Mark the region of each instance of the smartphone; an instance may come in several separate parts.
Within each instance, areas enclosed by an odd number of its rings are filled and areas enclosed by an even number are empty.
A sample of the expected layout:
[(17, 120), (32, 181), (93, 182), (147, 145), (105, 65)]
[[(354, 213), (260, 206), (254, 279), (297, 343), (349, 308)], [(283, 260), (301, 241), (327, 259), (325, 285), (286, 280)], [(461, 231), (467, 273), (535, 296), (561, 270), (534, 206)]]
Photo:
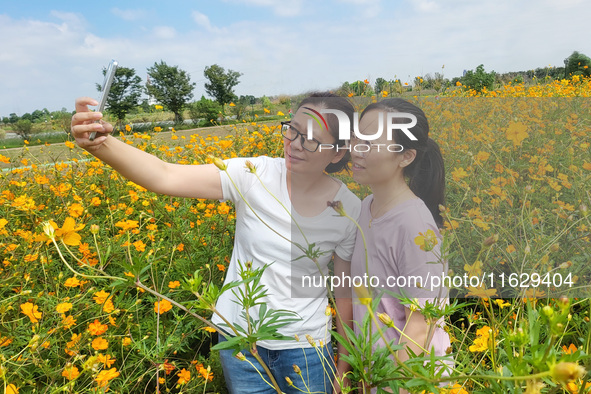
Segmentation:
[[(96, 110), (98, 112), (103, 112), (104, 110), (111, 86), (114, 79), (118, 64), (118, 61), (112, 60), (109, 64), (106, 71), (103, 83), (101, 88), (100, 95), (98, 101), (99, 103)], [(97, 132), (92, 132), (89, 137), (92, 142), (96, 137)]]

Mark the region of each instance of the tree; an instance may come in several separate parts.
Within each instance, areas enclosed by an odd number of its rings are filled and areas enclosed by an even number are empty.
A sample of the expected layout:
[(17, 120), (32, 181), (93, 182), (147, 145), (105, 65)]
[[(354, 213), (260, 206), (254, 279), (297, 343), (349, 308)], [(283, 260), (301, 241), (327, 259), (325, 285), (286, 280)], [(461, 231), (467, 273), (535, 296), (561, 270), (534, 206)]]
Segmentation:
[(30, 140), (30, 138), (32, 134), (33, 129), (32, 128), (32, 122), (28, 119), (21, 119), (16, 122), (13, 127), (15, 133), (19, 136), (25, 140)]
[(230, 70), (226, 72), (224, 68), (216, 64), (205, 67), (204, 74), (208, 81), (204, 85), (206, 93), (215, 99), (222, 107), (235, 99), (236, 95), (234, 94), (233, 89), (239, 82), (239, 78), (242, 74), (236, 71)]
[(146, 85), (148, 93), (174, 113), (176, 123), (182, 122), (182, 110), (193, 96), (192, 92), (196, 83), (191, 83), (189, 74), (175, 66), (168, 66), (162, 59), (160, 63), (156, 63), (151, 67), (147, 69), (150, 79)]
[(193, 103), (189, 106), (189, 111), (193, 122), (197, 124), (201, 120), (205, 121), (206, 124), (211, 125), (216, 123), (221, 112), (222, 108), (220, 104), (213, 100), (206, 99), (203, 95), (200, 100)]
[(591, 75), (591, 59), (587, 56), (576, 51), (574, 51), (567, 59), (566, 68), (566, 72), (568, 76), (577, 75), (582, 75), (588, 77)]
[(489, 73), (485, 72), (483, 64), (480, 64), (475, 71), (469, 70), (461, 79), (462, 84), (479, 92), (485, 88), (489, 90), (493, 89), (496, 76), (496, 73), (493, 71)]
[(388, 89), (388, 83), (384, 78), (378, 77), (375, 81), (374, 88), (376, 93), (380, 93)]
[[(127, 113), (134, 108), (139, 105), (139, 101), (142, 91), (141, 78), (135, 74), (135, 70), (132, 68), (119, 67), (116, 71), (107, 100), (107, 104), (106, 108), (116, 117), (119, 123), (123, 122)], [(97, 84), (97, 89), (101, 91), (101, 85)], [(103, 75), (106, 75), (106, 67), (103, 71)]]

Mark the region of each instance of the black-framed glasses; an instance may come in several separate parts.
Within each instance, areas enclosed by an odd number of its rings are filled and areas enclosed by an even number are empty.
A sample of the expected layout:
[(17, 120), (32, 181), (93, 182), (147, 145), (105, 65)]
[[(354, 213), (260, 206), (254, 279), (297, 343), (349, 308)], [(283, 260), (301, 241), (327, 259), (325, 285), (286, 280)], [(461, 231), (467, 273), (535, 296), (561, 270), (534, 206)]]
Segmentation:
[(293, 126), (290, 121), (281, 122), (281, 132), (283, 137), (291, 141), (295, 140), (299, 137), (301, 137), (300, 143), (304, 149), (310, 152), (315, 152), (318, 148), (321, 143), (317, 140), (313, 138), (312, 139), (308, 139), (306, 134), (302, 133)]

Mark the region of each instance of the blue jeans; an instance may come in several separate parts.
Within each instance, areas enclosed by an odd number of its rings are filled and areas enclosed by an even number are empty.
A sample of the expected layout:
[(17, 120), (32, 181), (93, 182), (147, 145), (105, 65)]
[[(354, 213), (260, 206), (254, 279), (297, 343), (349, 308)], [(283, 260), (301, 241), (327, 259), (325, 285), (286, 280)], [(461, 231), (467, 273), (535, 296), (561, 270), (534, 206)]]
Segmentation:
[[(272, 350), (257, 346), (257, 350), (262, 360), (267, 366), (283, 392), (287, 394), (318, 393), (332, 394), (333, 390), (332, 385), (335, 369), (334, 357), (332, 348), (329, 343), (322, 348), (307, 348)], [(220, 350), (220, 358), (228, 391), (232, 394), (263, 393), (273, 394), (277, 392), (274, 388), (265, 382), (262, 377), (270, 383), (271, 381), (263, 368), (249, 351), (241, 351), (248, 361), (241, 361), (232, 355), (233, 350)], [(301, 376), (294, 371), (294, 364), (301, 369)], [(218, 341), (222, 342), (226, 340), (222, 335), (218, 335)], [(291, 379), (293, 386), (288, 385), (286, 377)]]

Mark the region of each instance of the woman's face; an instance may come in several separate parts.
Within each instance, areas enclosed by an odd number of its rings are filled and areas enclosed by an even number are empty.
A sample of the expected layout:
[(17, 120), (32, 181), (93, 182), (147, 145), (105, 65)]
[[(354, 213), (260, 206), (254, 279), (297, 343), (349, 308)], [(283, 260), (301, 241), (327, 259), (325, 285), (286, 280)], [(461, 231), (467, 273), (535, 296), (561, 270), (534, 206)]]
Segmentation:
[[(310, 111), (300, 107), (289, 124), (289, 131), (294, 138), (292, 142), (287, 138), (283, 137), (284, 145), (284, 152), (287, 169), (295, 173), (321, 174), (330, 163), (335, 163), (342, 159), (347, 150), (340, 149), (338, 153), (335, 147), (331, 148), (331, 145), (336, 146), (336, 139), (326, 128), (324, 124), (320, 125), (310, 116), (304, 113)], [(308, 129), (308, 120), (312, 120), (311, 124), (313, 132), (312, 134), (313, 140), (308, 139), (307, 133)], [(321, 108), (312, 105), (306, 106), (320, 112)], [(313, 152), (309, 151), (314, 149), (318, 144), (318, 148)]]
[[(397, 152), (401, 146), (396, 146), (394, 141), (387, 139), (387, 134), (384, 126), (382, 134), (378, 139), (368, 141), (352, 139), (351, 148), (352, 173), (354, 180), (360, 184), (374, 186), (387, 182), (391, 182), (396, 179), (400, 179), (404, 180), (403, 173), (403, 169), (414, 157), (414, 151), (407, 151)], [(385, 111), (379, 110), (371, 110), (363, 115), (359, 123), (359, 130), (361, 134), (369, 135), (373, 135), (377, 133), (379, 126), (379, 117), (382, 117), (383, 126), (386, 122), (383, 118)], [(371, 147), (363, 146), (368, 143)]]

